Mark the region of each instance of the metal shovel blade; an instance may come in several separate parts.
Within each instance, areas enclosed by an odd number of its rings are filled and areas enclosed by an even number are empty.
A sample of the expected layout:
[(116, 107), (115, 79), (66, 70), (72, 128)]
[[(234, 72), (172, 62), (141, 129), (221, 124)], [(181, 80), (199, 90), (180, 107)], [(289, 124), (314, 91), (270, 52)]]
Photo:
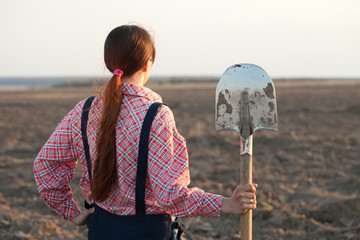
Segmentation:
[(237, 64), (228, 68), (221, 77), (216, 89), (216, 109), (215, 118), (216, 130), (235, 130), (239, 132), (242, 137), (246, 138), (258, 130), (277, 130), (277, 112), (275, 88), (272, 80), (266, 72), (259, 66), (252, 64)]

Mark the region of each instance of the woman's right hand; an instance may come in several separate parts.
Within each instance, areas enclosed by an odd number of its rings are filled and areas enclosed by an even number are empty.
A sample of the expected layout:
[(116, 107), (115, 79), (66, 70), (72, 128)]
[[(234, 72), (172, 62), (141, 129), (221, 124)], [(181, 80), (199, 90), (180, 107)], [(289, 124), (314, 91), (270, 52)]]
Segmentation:
[(244, 185), (238, 185), (234, 191), (231, 197), (232, 198), (224, 198), (223, 203), (221, 210), (221, 213), (234, 214), (242, 214), (244, 213), (250, 209), (256, 209), (256, 203), (257, 205), (255, 192), (258, 185), (256, 184), (248, 184)]

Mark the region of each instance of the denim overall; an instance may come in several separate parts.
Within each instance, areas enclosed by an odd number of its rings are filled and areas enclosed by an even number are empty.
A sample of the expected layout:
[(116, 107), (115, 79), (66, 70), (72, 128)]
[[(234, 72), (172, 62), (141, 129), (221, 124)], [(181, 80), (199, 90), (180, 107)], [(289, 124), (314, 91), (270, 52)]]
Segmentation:
[[(142, 126), (139, 146), (138, 163), (136, 181), (136, 215), (120, 215), (114, 214), (103, 209), (94, 203), (90, 205), (85, 201), (85, 208), (95, 207), (94, 213), (89, 215), (87, 219), (88, 235), (88, 240), (94, 240), (137, 239), (146, 240), (179, 239), (182, 231), (179, 227), (177, 235), (173, 229), (180, 226), (177, 222), (173, 223), (169, 214), (155, 214), (149, 215), (145, 214), (145, 189), (148, 155), (148, 142), (151, 125), (159, 107), (163, 104), (161, 103), (153, 103), (150, 107), (146, 115)], [(89, 110), (94, 97), (90, 97), (86, 101), (83, 108), (81, 127), (84, 146), (90, 182), (92, 178), (91, 165), (88, 141), (86, 131)]]

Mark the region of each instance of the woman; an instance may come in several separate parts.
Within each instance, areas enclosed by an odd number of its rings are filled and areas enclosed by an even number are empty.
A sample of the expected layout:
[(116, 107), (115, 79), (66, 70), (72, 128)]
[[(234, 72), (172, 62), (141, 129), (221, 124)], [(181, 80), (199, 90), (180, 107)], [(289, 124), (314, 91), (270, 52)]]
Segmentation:
[[(50, 208), (75, 225), (89, 224), (89, 239), (115, 239), (121, 235), (120, 239), (145, 239), (148, 234), (155, 239), (168, 239), (170, 234), (170, 215), (181, 217), (204, 216), (218, 216), (222, 213), (240, 214), (256, 207), (256, 184), (240, 185), (236, 188), (230, 198), (205, 192), (198, 188), (187, 188), (190, 181), (188, 165), (188, 156), (184, 138), (177, 131), (172, 111), (165, 104), (159, 107), (149, 128), (149, 138), (145, 145), (139, 142), (143, 122), (150, 106), (155, 102), (161, 102), (161, 96), (143, 86), (149, 78), (150, 70), (155, 59), (155, 49), (153, 39), (147, 31), (140, 27), (132, 25), (123, 25), (112, 30), (105, 41), (104, 56), (106, 66), (113, 74), (102, 94), (95, 96), (91, 106), (84, 110), (88, 112), (87, 132), (82, 135), (81, 130), (82, 115), (85, 99), (76, 105), (59, 124), (36, 158), (34, 164), (34, 174), (40, 195)], [(80, 211), (72, 196), (69, 185), (73, 178), (77, 160), (79, 160), (83, 169), (80, 185), (83, 194), (92, 207), (84, 211)], [(141, 144), (147, 151), (147, 170), (142, 174), (138, 174), (138, 152)], [(136, 188), (139, 175), (145, 179), (143, 193), (137, 193)], [(83, 140), (87, 138), (88, 143), (90, 168), (88, 168)], [(138, 205), (144, 204), (143, 214), (138, 212)], [(138, 203), (138, 195), (144, 195), (143, 203)]]

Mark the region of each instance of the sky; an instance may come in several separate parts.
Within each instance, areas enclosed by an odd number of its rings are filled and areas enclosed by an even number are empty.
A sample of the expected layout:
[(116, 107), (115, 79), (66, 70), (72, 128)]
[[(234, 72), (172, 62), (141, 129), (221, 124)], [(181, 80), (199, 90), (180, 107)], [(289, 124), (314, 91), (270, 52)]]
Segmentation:
[(230, 65), (242, 63), (251, 63), (259, 65), (272, 77), (313, 77), (317, 78), (328, 77), (360, 77), (360, 0), (221, 0), (183, 0), (179, 1), (167, 0), (140, 0), (136, 1), (108, 0), (0, 0), (0, 77), (16, 77), (75, 76), (98, 77), (110, 76), (103, 61), (103, 47), (106, 36), (114, 28), (123, 24), (140, 24), (153, 34), (157, 51), (156, 60), (152, 70), (152, 76), (220, 76)]

